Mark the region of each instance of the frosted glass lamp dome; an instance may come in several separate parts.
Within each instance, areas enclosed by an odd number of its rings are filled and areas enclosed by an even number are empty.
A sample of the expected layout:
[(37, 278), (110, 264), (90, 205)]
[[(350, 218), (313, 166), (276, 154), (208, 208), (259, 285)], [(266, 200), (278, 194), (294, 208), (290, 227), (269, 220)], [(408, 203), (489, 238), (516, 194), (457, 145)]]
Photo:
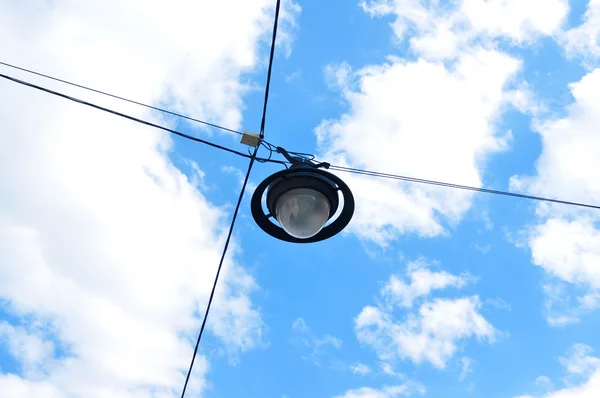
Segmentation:
[(275, 209), (275, 216), (282, 228), (290, 235), (297, 238), (304, 239), (312, 237), (322, 230), (330, 216), (330, 204), (328, 199), (321, 193), (315, 190), (308, 188), (296, 188), (285, 193), (278, 198)]

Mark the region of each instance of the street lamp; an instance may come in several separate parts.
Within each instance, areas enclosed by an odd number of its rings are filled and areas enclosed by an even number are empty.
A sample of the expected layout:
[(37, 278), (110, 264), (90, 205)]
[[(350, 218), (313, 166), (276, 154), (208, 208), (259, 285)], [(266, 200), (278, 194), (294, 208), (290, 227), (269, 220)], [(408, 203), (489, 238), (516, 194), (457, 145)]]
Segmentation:
[[(326, 163), (316, 164), (304, 158), (291, 156), (282, 148), (278, 148), (278, 152), (282, 153), (292, 164), (289, 169), (280, 171), (268, 177), (256, 188), (251, 201), (251, 211), (256, 223), (263, 231), (280, 240), (297, 243), (306, 243), (317, 242), (332, 237), (341, 231), (351, 220), (354, 210), (354, 198), (348, 186), (338, 177), (322, 169), (330, 166)], [(338, 216), (332, 220), (340, 205), (340, 195), (342, 199), (342, 208)], [(262, 199), (266, 190), (266, 213), (263, 208)]]

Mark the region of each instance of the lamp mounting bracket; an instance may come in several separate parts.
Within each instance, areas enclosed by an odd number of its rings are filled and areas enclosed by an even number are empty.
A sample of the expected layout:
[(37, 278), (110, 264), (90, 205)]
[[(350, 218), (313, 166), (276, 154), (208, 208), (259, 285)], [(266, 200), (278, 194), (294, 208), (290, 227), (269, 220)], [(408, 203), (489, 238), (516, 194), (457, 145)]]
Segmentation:
[(291, 164), (291, 168), (298, 167), (310, 167), (318, 169), (320, 168), (329, 169), (330, 165), (329, 163), (325, 162), (316, 163), (311, 160), (304, 157), (291, 155), (288, 151), (281, 147), (277, 147), (276, 151), (284, 156)]

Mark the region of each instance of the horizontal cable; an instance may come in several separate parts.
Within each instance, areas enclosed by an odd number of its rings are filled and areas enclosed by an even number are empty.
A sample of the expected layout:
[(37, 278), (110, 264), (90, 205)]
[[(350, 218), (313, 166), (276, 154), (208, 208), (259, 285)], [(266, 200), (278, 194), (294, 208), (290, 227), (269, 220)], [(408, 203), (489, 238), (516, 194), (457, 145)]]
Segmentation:
[(48, 79), (59, 82), (93, 92), (110, 97), (134, 104), (164, 113), (168, 114), (192, 121), (208, 126), (241, 135), (243, 134), (242, 132), (222, 126), (208, 122), (189, 116), (165, 109), (157, 107), (120, 96), (86, 86), (62, 79), (28, 69), (4, 62), (0, 61), (0, 65), (23, 71), (35, 75)]
[(549, 198), (537, 196), (516, 193), (505, 191), (489, 189), (443, 182), (391, 174), (339, 166), (331, 165), (329, 169), (380, 178), (384, 178), (431, 185), (440, 186), (457, 189), (506, 196), (532, 200), (555, 203), (594, 209), (600, 209), (600, 206), (570, 201)]
[[(0, 73), (0, 77), (13, 82), (72, 101), (96, 109), (142, 124), (163, 130), (186, 139), (201, 143), (209, 146), (241, 156), (245, 158), (252, 158), (251, 155), (199, 138), (160, 125), (132, 116), (98, 105), (43, 87), (9, 76)], [(255, 158), (263, 162), (283, 164), (288, 164), (285, 162), (271, 159), (261, 158)]]
[[(417, 178), (333, 165), (329, 169), (374, 177), (392, 179), (464, 190), (519, 198), (574, 206), (595, 209), (600, 209), (600, 206), (576, 202), (522, 194), (505, 191), (488, 189)], [(27, 82), (0, 73), (2, 78), (52, 94), (88, 106), (146, 125), (164, 130), (184, 138), (211, 146), (249, 159), (251, 155), (198, 138), (128, 115), (97, 105)], [(242, 134), (241, 132), (184, 115), (108, 93), (37, 72), (0, 61), (0, 65), (6, 66), (83, 89), (94, 92), (175, 116), (200, 123), (212, 127), (238, 134)], [(263, 163), (267, 162), (287, 165), (288, 162), (257, 157), (256, 160)], [(265, 141), (268, 150), (272, 145)]]

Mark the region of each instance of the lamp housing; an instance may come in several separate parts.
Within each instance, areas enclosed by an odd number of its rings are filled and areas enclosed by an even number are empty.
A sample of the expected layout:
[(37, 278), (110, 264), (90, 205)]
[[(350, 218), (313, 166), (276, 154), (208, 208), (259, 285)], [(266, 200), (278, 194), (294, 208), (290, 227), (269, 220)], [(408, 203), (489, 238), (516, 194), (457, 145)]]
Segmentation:
[[(338, 177), (320, 168), (308, 161), (297, 161), (289, 169), (280, 171), (268, 177), (257, 187), (252, 197), (251, 208), (252, 214), (258, 226), (273, 237), (285, 241), (297, 243), (306, 243), (317, 242), (333, 236), (341, 231), (351, 220), (354, 210), (354, 198), (348, 186)], [(340, 195), (343, 199), (343, 207), (337, 218), (333, 219), (340, 206)], [(266, 190), (266, 206), (268, 213), (263, 209), (262, 200)]]

